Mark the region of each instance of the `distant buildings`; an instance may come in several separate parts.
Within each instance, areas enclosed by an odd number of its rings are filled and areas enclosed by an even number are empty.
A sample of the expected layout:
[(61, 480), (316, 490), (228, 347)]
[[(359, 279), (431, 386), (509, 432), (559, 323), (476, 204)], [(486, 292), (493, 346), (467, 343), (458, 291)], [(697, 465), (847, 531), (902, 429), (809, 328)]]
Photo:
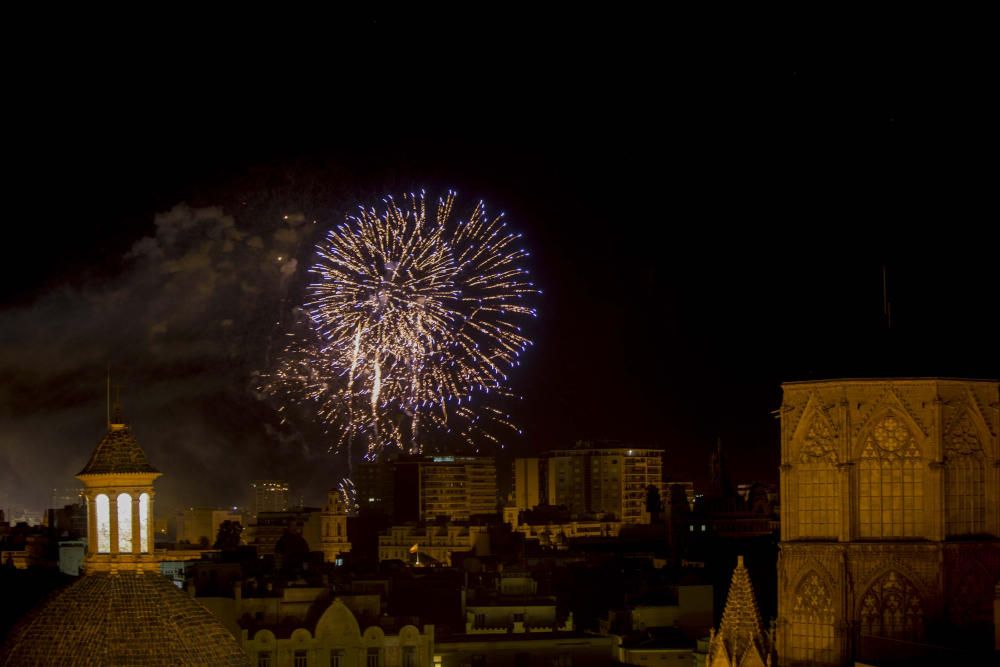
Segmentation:
[(280, 480), (254, 480), (250, 484), (249, 510), (252, 518), (263, 512), (281, 512), (287, 510), (289, 506), (288, 496), (289, 492), (288, 482)]
[(417, 456), (376, 463), (360, 465), (356, 484), (358, 500), (362, 512), (378, 512), (391, 517), (394, 523), (435, 520), (442, 517), (454, 521), (464, 521), (478, 515), (496, 514), (498, 510), (497, 484), (495, 459), (491, 457), (456, 456)]
[(176, 538), (178, 543), (187, 543), (193, 545), (211, 546), (215, 543), (220, 525), (225, 521), (239, 522), (242, 526), (245, 520), (243, 514), (235, 509), (205, 508), (185, 508), (176, 513)]
[(662, 450), (631, 447), (589, 446), (594, 443), (580, 442), (575, 449), (554, 450), (542, 457), (519, 458), (514, 461), (513, 505), (520, 510), (528, 510), (540, 504), (567, 507), (572, 515), (593, 514), (609, 515), (624, 523), (649, 523), (651, 517), (647, 510), (649, 489), (653, 488), (661, 503), (665, 497), (666, 487), (663, 480)]
[(453, 553), (467, 552), (475, 548), (478, 540), (482, 544), (487, 544), (487, 529), (486, 525), (425, 524), (394, 526), (379, 538), (379, 561), (394, 560), (426, 565), (437, 564), (451, 565)]

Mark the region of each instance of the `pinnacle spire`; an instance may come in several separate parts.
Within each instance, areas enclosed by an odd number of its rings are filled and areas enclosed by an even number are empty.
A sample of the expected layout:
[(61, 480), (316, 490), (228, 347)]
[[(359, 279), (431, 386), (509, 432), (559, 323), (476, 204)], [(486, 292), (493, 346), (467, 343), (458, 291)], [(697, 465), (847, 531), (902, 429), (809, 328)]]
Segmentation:
[[(767, 665), (771, 650), (769, 638), (765, 630), (757, 605), (749, 575), (744, 565), (743, 556), (739, 555), (733, 573), (721, 624), (718, 632), (713, 635), (709, 651), (711, 656), (722, 652), (730, 665)], [(711, 657), (710, 664), (717, 664)]]

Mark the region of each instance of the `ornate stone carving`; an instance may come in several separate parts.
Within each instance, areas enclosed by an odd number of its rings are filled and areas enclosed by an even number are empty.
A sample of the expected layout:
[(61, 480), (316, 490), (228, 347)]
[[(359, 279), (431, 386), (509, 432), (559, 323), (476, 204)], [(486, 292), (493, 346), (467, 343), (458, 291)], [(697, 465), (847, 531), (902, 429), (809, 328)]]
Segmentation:
[(945, 438), (945, 448), (948, 456), (970, 455), (981, 452), (982, 448), (978, 432), (967, 410), (962, 410), (960, 416), (951, 425)]
[(860, 616), (862, 634), (901, 639), (915, 639), (923, 636), (923, 610), (920, 598), (915, 588), (904, 576), (894, 571), (889, 571), (874, 582), (862, 598)]
[(861, 459), (883, 459), (891, 462), (901, 458), (906, 459), (919, 459), (921, 455), (918, 445), (907, 427), (893, 412), (889, 411), (886, 415), (867, 437)]
[(801, 447), (799, 461), (805, 463), (825, 461), (837, 464), (836, 443), (836, 436), (828, 420), (818, 412), (813, 416)]

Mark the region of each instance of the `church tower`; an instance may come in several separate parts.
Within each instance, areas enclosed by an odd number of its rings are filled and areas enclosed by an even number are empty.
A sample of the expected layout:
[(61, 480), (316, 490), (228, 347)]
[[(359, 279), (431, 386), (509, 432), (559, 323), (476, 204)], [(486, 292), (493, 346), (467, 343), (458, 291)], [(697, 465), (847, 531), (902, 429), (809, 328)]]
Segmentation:
[(708, 667), (769, 667), (772, 663), (772, 638), (765, 632), (756, 602), (748, 572), (744, 566), (742, 554), (738, 559), (733, 575), (721, 624), (718, 632), (712, 631), (710, 637), (707, 663)]
[(927, 378), (844, 380), (785, 383), (781, 414), (781, 540), (778, 573), (778, 653), (782, 665), (841, 665), (892, 657), (925, 643), (955, 645), (977, 650), (992, 649), (992, 591), (1000, 576), (1000, 384), (994, 381)]
[(84, 468), (76, 476), (83, 484), (87, 510), (87, 531), (88, 541), (85, 568), (88, 574), (96, 572), (131, 572), (158, 571), (158, 564), (154, 558), (153, 506), (154, 496), (153, 481), (162, 474), (151, 466), (120, 414), (118, 409), (108, 425), (108, 432), (98, 444)]
[(321, 546), (325, 562), (334, 562), (341, 554), (349, 552), (352, 546), (347, 537), (347, 507), (338, 489), (330, 489), (328, 493), (328, 499), (321, 516)]

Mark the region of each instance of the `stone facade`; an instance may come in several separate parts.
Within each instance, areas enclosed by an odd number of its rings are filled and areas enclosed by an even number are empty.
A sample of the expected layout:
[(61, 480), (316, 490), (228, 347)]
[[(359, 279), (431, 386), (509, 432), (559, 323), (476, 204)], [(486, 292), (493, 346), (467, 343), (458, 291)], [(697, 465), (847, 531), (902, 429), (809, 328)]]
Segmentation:
[(710, 634), (706, 664), (710, 667), (770, 667), (773, 661), (773, 639), (764, 629), (748, 573), (743, 562), (743, 557), (739, 556), (734, 570), (723, 616), (718, 632), (713, 630)]
[(351, 545), (347, 535), (347, 507), (337, 489), (331, 489), (328, 493), (328, 499), (321, 515), (321, 547), (325, 562), (334, 563), (341, 555), (351, 551)]
[(253, 632), (243, 630), (243, 646), (254, 665), (270, 667), (308, 667), (316, 665), (335, 667), (429, 667), (433, 664), (434, 626), (425, 625), (422, 632), (413, 625), (402, 626), (397, 634), (388, 634), (378, 626), (367, 627), (363, 632), (351, 611), (338, 598), (327, 608), (318, 621), (313, 632), (305, 627), (296, 628), (287, 636), (279, 636), (269, 629), (260, 629)]
[(896, 379), (785, 383), (781, 417), (781, 548), (779, 564), (778, 651), (782, 664), (848, 664), (874, 642), (962, 642), (966, 647), (990, 646), (992, 590), (1000, 574), (1000, 457), (1000, 403), (997, 382), (942, 379)]

